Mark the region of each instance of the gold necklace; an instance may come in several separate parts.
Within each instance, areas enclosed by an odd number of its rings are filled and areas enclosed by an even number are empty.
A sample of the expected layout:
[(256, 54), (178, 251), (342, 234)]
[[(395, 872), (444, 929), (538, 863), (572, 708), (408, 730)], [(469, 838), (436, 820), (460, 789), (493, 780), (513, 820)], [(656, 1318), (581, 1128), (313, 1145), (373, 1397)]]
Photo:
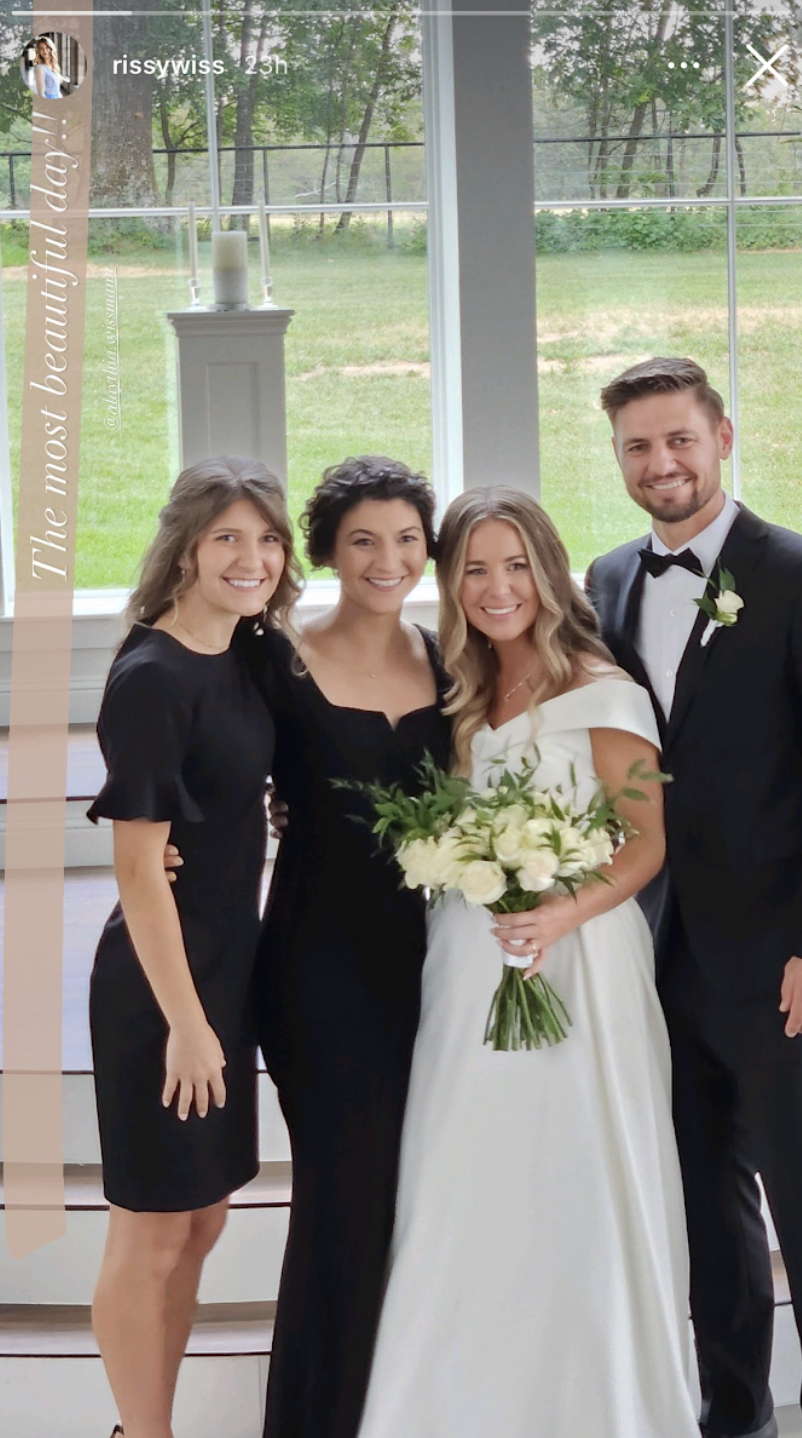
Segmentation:
[(178, 626), (186, 633), (197, 643), (214, 653), (219, 654), (226, 652), (229, 646), (227, 646), (223, 649), (211, 644), (200, 636), (196, 635), (180, 618), (176, 618), (174, 622), (174, 627)]
[(534, 671), (530, 671), (510, 689), (502, 694), (502, 702), (506, 702), (526, 684), (531, 680)]

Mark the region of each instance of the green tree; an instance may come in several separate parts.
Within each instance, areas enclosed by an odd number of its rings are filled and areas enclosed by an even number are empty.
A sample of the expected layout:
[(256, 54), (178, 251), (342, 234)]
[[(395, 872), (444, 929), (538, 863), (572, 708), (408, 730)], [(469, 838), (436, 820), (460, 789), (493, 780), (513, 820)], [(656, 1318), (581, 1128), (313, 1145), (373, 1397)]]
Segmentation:
[[(659, 148), (653, 148), (647, 166), (641, 162), (645, 121), (651, 117), (652, 135), (691, 128), (711, 131), (711, 170), (699, 193), (710, 193), (717, 180), (721, 156), (721, 132), (724, 126), (724, 27), (721, 9), (713, 3), (665, 7), (663, 0), (641, 0), (640, 5), (592, 12), (576, 9), (555, 12), (551, 0), (533, 0), (534, 71), (537, 95), (548, 99), (556, 113), (565, 112), (566, 103), (581, 114), (587, 143), (587, 174), (590, 197), (628, 199), (642, 169), (653, 172), (663, 166)], [(802, 7), (794, 0), (780, 13), (767, 14), (757, 0), (730, 0), (735, 11), (735, 66), (737, 121), (746, 122), (756, 99), (770, 87), (770, 76), (748, 91), (744, 87), (757, 66), (746, 42), (768, 55), (779, 34), (796, 34)], [(667, 194), (675, 193), (673, 143), (666, 143), (663, 183)], [(786, 73), (798, 85), (799, 59), (795, 43), (787, 57)], [(746, 190), (745, 162), (739, 148), (741, 192)]]
[[(368, 12), (357, 8), (332, 12), (327, 0), (310, 0), (303, 13), (282, 17), (279, 22), (281, 52), (287, 59), (288, 71), (253, 108), (255, 129), (270, 128), (276, 137), (320, 143), (322, 156), (316, 188), (322, 204), (332, 186), (337, 203), (355, 203), (368, 141), (377, 128), (388, 139), (411, 138), (404, 120), (410, 107), (420, 96), (419, 42), (412, 0), (393, 0)], [(336, 227), (346, 229), (352, 216), (348, 210), (342, 214)]]
[[(172, 78), (161, 80), (141, 69), (132, 72), (131, 62), (173, 59), (188, 66), (201, 49), (201, 17), (180, 9), (180, 0), (141, 0), (135, 17), (101, 12), (95, 16), (93, 30), (93, 112), (91, 204), (145, 207), (159, 203), (154, 162), (154, 118), (159, 127), (155, 132), (161, 139), (170, 134), (171, 111), (179, 107), (182, 82)], [(194, 77), (194, 88), (202, 92), (202, 81)]]

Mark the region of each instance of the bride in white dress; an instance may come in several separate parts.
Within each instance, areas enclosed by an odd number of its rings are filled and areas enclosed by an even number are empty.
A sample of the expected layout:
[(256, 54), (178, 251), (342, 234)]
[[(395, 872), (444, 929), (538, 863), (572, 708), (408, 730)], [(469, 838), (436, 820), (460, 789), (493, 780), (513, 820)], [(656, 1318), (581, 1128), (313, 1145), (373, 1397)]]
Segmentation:
[[(660, 786), (642, 785), (652, 802), (619, 805), (639, 830), (606, 871), (612, 881), (546, 903), (530, 914), (495, 918), (451, 894), (431, 914), (421, 1016), (405, 1121), (392, 1263), (360, 1438), (698, 1438), (699, 1429), (688, 1387), (688, 1277), (683, 1201), (671, 1119), (669, 1043), (655, 988), (651, 937), (634, 895), (660, 868), (664, 853)], [(497, 758), (512, 768), (539, 750), (538, 787), (578, 784), (580, 803), (601, 780), (616, 792), (636, 759), (658, 768), (658, 736), (648, 695), (614, 667), (598, 638), (593, 612), (570, 579), (567, 555), (547, 515), (520, 491), (470, 490), (451, 505), (441, 530), (440, 585), (444, 660), (457, 685), (453, 706), (457, 762), (483, 786)], [(502, 956), (499, 946), (543, 969), (574, 1020), (566, 1040), (554, 1048), (500, 1054), (483, 1045), (484, 1027)]]

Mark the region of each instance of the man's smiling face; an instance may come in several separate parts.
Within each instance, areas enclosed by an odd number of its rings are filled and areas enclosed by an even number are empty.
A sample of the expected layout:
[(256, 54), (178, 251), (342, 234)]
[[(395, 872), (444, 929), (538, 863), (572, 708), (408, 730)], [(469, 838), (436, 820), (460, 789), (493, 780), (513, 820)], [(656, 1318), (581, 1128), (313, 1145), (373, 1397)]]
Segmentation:
[(732, 425), (726, 417), (718, 421), (698, 401), (692, 388), (671, 393), (650, 395), (630, 401), (617, 412), (614, 422), (613, 446), (630, 496), (657, 521), (664, 525), (684, 522), (703, 512), (713, 518), (721, 503), (721, 462), (730, 456), (733, 440)]

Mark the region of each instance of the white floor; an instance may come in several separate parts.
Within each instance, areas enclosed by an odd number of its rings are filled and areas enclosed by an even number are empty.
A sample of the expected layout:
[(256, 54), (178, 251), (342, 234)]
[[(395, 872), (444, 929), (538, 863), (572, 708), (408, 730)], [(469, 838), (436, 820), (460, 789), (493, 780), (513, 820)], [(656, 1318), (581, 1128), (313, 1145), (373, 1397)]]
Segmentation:
[[(59, 1438), (107, 1438), (114, 1421), (114, 1406), (100, 1359), (7, 1359), (0, 1362), (0, 1438), (41, 1438), (51, 1432)], [(188, 1358), (182, 1367), (177, 1398), (175, 1425), (176, 1438), (260, 1438), (268, 1362), (263, 1356)], [(802, 1438), (802, 1415), (798, 1406), (784, 1406), (777, 1411), (781, 1438)]]
[[(100, 1360), (32, 1359), (0, 1362), (0, 1438), (43, 1438), (46, 1433), (58, 1438), (108, 1438), (115, 1420), (115, 1408)], [(261, 1438), (267, 1360), (251, 1357), (223, 1357), (219, 1358), (188, 1358), (182, 1366), (176, 1402), (175, 1427), (176, 1438)]]

